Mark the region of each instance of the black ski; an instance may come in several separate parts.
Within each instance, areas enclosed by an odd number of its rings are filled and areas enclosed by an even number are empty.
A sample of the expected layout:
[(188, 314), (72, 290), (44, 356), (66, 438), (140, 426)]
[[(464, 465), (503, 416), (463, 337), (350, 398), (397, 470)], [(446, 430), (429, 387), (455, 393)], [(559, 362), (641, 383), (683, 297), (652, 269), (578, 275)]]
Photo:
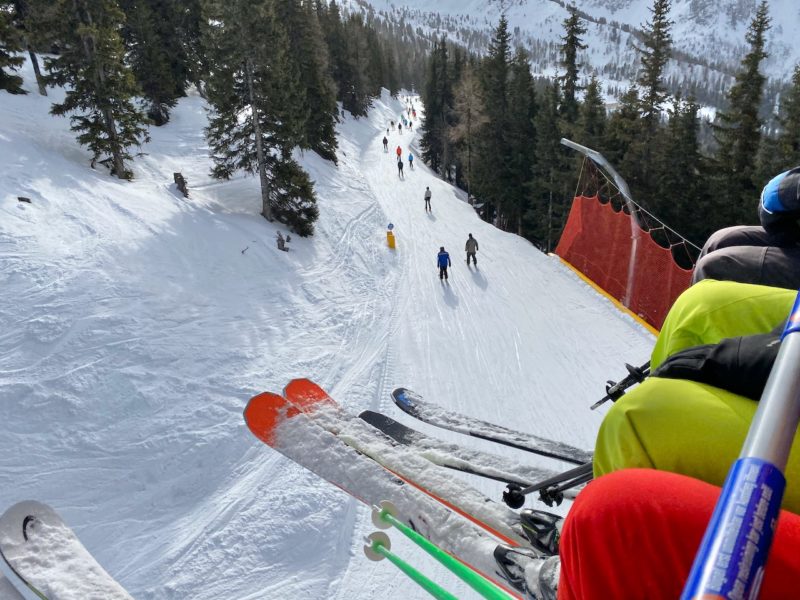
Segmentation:
[(405, 388), (396, 388), (392, 394), (394, 402), (405, 412), (422, 421), (438, 427), (509, 446), (543, 456), (560, 460), (578, 465), (582, 465), (592, 460), (592, 453), (563, 443), (516, 431), (451, 411), (439, 405), (425, 400), (418, 394)]

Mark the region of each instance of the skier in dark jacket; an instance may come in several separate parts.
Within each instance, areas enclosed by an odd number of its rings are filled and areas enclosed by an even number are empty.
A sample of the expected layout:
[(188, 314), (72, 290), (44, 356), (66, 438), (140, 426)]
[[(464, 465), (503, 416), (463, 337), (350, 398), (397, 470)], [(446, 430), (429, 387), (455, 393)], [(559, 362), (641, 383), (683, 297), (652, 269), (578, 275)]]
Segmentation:
[(439, 269), (439, 274), (440, 280), (447, 280), (448, 278), (447, 268), (451, 265), (451, 261), (448, 253), (446, 252), (444, 247), (440, 247), (440, 251), (437, 257), (437, 262)]
[(478, 250), (478, 244), (476, 238), (475, 240), (470, 232), (468, 235), (468, 240), (466, 241), (465, 250), (467, 254), (467, 264), (470, 265), (470, 259), (471, 257), (473, 262), (477, 267), (476, 253)]
[(387, 153), (388, 153), (388, 141), (387, 137), (384, 136), (383, 141), (384, 152)]
[(397, 163), (398, 171), (398, 175), (400, 179), (404, 179), (403, 164), (403, 162), (401, 158), (399, 158)]

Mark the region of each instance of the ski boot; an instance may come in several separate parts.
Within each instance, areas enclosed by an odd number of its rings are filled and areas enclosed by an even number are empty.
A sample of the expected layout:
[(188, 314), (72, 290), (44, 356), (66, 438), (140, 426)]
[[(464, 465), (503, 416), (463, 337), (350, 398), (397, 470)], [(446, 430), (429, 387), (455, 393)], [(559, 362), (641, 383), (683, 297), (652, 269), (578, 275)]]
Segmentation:
[(498, 545), (494, 552), (495, 560), (505, 579), (515, 590), (534, 600), (557, 600), (557, 588), (560, 571), (560, 558), (556, 556), (543, 556), (529, 548), (513, 547)]
[(557, 555), (559, 550), (560, 533), (563, 525), (563, 517), (544, 511), (529, 509), (524, 509), (519, 513), (521, 525), (524, 533), (535, 550), (546, 555)]

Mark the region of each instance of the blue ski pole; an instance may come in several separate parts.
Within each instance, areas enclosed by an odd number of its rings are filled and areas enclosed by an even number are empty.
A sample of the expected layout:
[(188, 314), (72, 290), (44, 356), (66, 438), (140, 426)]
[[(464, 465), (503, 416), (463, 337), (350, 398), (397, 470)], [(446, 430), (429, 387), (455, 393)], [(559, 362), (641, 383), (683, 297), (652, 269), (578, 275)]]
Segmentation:
[(800, 304), (799, 292), (781, 339), (781, 347), (769, 377), (740, 455), (728, 475), (681, 596), (681, 600), (699, 600), (705, 598), (734, 599), (754, 599), (758, 596), (771, 543), (773, 539), (786, 482), (783, 474), (800, 417)]

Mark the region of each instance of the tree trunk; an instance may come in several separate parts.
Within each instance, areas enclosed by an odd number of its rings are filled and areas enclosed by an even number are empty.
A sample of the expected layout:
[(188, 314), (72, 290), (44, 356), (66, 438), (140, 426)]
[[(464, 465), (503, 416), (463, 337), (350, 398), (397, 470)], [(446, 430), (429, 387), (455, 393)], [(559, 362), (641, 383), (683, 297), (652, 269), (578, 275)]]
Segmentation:
[(262, 205), (262, 214), (268, 221), (273, 221), (270, 197), (270, 183), (267, 175), (260, 124), (256, 104), (256, 99), (252, 75), (253, 70), (252, 57), (247, 57), (245, 64), (245, 70), (247, 81), (255, 139), (259, 175), (261, 187)]
[(41, 73), (37, 55), (36, 55), (32, 48), (26, 37), (25, 42), (31, 61), (34, 71), (40, 95), (47, 96), (47, 90)]
[[(115, 174), (119, 179), (126, 179), (126, 173), (122, 153), (117, 134), (115, 121), (110, 107), (106, 105), (100, 109), (104, 121), (106, 132), (109, 138), (110, 142)], [(94, 50), (95, 40), (89, 36), (82, 36), (82, 43), (87, 61), (90, 65), (95, 58), (95, 54)], [(103, 69), (103, 65), (99, 64), (92, 70), (94, 75), (95, 84), (99, 90), (105, 82), (105, 74)], [(78, 22), (82, 22), (77, 0), (73, 0), (73, 5)], [(91, 15), (86, 8), (86, 16), (87, 24), (91, 26), (92, 21)]]

